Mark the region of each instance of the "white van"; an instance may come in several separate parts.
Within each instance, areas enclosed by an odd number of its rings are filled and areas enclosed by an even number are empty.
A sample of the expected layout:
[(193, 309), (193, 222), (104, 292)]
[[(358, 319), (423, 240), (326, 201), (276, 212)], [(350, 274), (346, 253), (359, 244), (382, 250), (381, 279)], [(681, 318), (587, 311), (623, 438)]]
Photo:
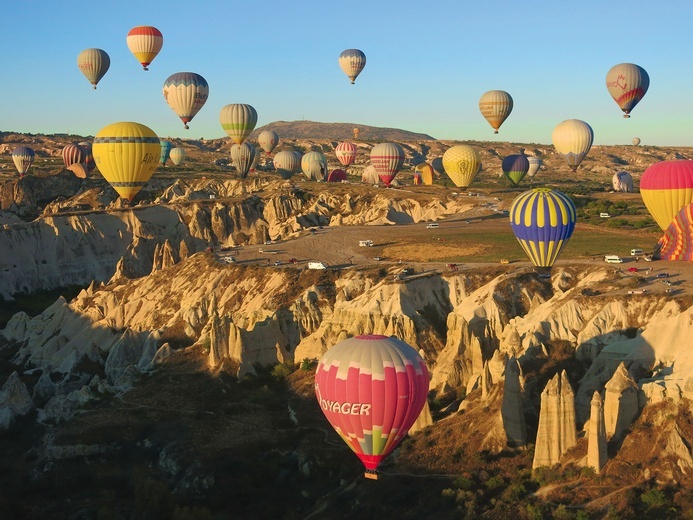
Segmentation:
[(621, 258), (617, 255), (606, 255), (604, 258), (605, 262), (610, 263), (623, 263), (623, 259)]
[(609, 218), (612, 216), (609, 213), (605, 212), (601, 212), (599, 216), (601, 217), (599, 218)]
[(432, 229), (439, 228), (439, 224), (437, 223), (430, 223), (427, 225), (427, 229)]
[(644, 250), (642, 249), (632, 249), (630, 253), (631, 256), (643, 256), (644, 254)]
[(307, 267), (309, 268), (307, 269), (327, 269), (327, 266), (322, 262), (309, 262)]
[(363, 240), (359, 241), (359, 246), (362, 247), (372, 247), (373, 245), (373, 241), (371, 240)]

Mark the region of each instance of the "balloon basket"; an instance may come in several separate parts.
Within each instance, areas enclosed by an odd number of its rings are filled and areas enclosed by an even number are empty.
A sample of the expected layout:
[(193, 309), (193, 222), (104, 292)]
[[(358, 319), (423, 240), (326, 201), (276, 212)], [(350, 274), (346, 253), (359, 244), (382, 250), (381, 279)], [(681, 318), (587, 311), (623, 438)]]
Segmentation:
[(378, 474), (374, 471), (376, 470), (366, 470), (365, 474), (364, 472), (364, 477), (368, 479), (374, 480), (378, 480)]

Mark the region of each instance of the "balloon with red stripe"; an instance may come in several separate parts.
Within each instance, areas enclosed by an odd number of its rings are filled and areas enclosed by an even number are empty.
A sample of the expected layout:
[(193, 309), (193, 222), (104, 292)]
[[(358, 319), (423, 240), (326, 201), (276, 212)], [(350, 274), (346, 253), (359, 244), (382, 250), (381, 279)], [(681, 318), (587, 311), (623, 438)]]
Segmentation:
[(338, 144), (335, 148), (335, 154), (337, 159), (343, 166), (347, 167), (354, 163), (357, 153), (357, 146), (350, 142), (343, 142)]
[(640, 194), (648, 210), (662, 230), (666, 230), (676, 215), (684, 206), (693, 203), (693, 160), (669, 160), (655, 163), (649, 166), (642, 175), (640, 182)]
[(397, 143), (381, 143), (373, 147), (370, 155), (371, 163), (374, 167), (381, 181), (388, 187), (399, 171), (404, 163), (405, 157), (403, 149)]
[(414, 348), (398, 338), (379, 335), (366, 335), (349, 338), (336, 344), (325, 353), (318, 365), (315, 377), (316, 396), (323, 412), (332, 426), (365, 465), (367, 478), (376, 478), (376, 470), (384, 458), (396, 448), (417, 419), (426, 402), (429, 388), (429, 374), (424, 360)]
[(149, 70), (148, 66), (159, 53), (163, 45), (163, 35), (158, 29), (152, 26), (136, 26), (129, 31), (127, 35), (127, 45), (130, 51), (141, 64), (144, 71)]

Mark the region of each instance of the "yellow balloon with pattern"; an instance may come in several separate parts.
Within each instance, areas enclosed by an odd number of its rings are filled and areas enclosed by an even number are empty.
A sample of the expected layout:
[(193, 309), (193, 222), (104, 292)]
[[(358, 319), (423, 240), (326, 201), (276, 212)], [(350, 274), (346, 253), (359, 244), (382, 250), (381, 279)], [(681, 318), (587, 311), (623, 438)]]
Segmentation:
[(117, 192), (122, 197), (131, 201), (153, 174), (158, 164), (161, 152), (161, 147), (159, 139), (155, 132), (145, 125), (134, 122), (117, 122), (109, 125), (101, 129), (94, 138), (92, 152), (95, 162), (103, 176)]
[(466, 145), (457, 145), (448, 149), (444, 154), (442, 159), (443, 167), (446, 173), (456, 186), (460, 188), (467, 188), (472, 182), (482, 167), (480, 154), (473, 147)]
[(420, 163), (415, 166), (415, 171), (421, 175), (421, 179), (424, 185), (432, 185), (434, 178), (434, 170), (431, 164), (427, 163)]

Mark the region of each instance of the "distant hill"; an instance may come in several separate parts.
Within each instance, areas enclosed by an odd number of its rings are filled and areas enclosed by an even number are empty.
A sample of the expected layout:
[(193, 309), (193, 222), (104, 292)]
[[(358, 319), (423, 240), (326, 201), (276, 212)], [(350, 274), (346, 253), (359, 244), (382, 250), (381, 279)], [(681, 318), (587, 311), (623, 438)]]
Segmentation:
[(400, 142), (423, 141), (436, 140), (430, 135), (392, 128), (385, 128), (362, 125), (355, 123), (326, 123), (301, 120), (292, 122), (282, 121), (273, 122), (255, 130), (251, 135), (251, 139), (255, 139), (263, 130), (271, 130), (277, 132), (282, 139), (323, 139), (332, 140), (353, 139), (353, 128), (359, 128), (359, 140), (388, 140)]

